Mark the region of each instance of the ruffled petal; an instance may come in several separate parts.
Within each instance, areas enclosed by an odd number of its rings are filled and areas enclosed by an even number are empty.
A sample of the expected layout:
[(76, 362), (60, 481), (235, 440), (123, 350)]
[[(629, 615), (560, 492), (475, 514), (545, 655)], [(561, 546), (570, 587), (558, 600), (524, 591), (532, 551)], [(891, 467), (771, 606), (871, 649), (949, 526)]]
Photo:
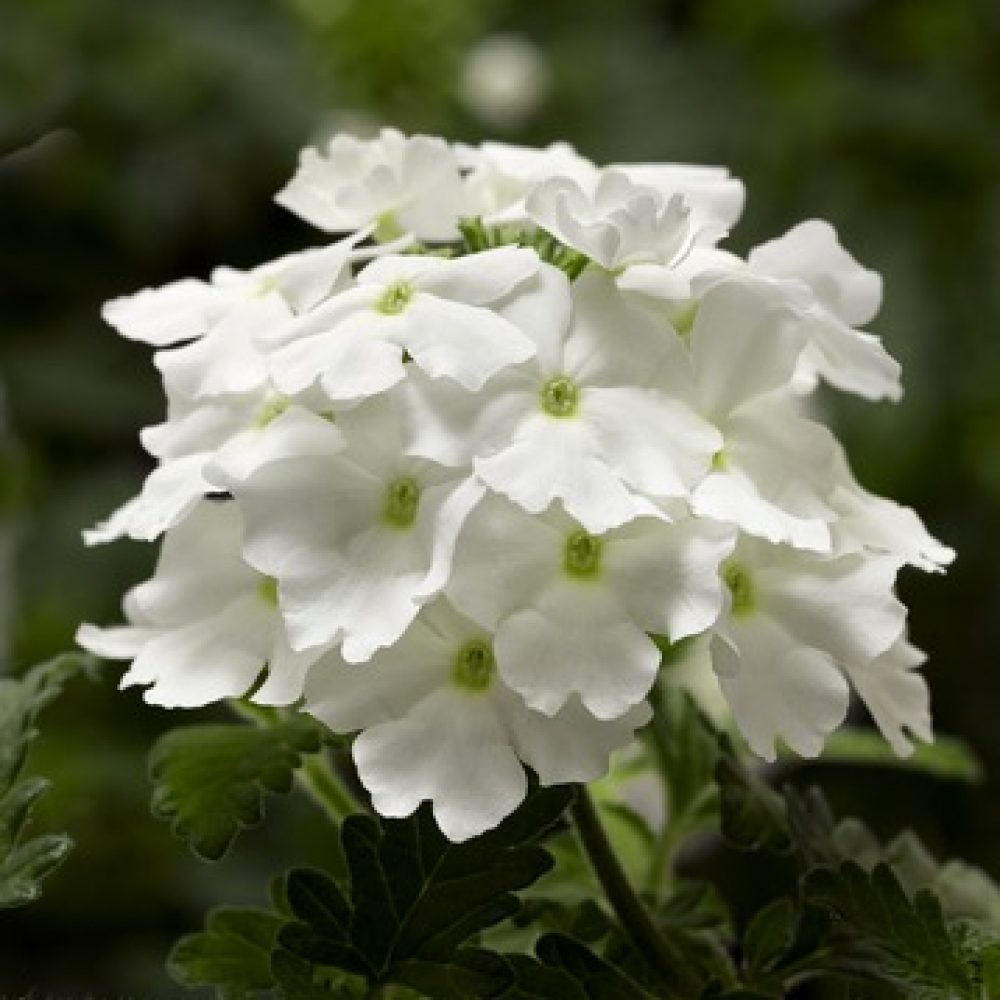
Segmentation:
[(768, 761), (776, 760), (776, 742), (780, 739), (801, 756), (816, 757), (821, 751), (826, 737), (844, 721), (849, 703), (849, 689), (846, 681), (827, 653), (805, 646), (766, 618), (756, 616), (741, 623), (730, 622), (727, 639), (716, 637), (712, 644), (713, 664), (737, 725), (754, 752)]

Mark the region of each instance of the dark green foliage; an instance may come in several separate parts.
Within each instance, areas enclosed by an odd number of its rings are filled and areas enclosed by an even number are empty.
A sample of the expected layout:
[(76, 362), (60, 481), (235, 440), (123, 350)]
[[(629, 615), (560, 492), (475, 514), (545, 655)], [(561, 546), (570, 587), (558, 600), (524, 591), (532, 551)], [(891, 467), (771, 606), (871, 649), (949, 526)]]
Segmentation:
[(30, 669), (21, 679), (0, 679), (0, 909), (21, 906), (31, 902), (41, 894), (41, 881), (63, 861), (72, 846), (70, 837), (60, 834), (43, 835), (25, 840), (24, 836), (34, 806), (51, 786), (45, 778), (21, 776), (30, 746), (37, 735), (35, 724), (40, 711), (58, 696), (68, 680), (85, 669), (94, 669), (91, 659), (75, 654), (67, 654)]
[(171, 823), (173, 833), (187, 841), (194, 853), (206, 860), (219, 860), (226, 852), (240, 829), (261, 823), (264, 813), (265, 792), (288, 793), (302, 754), (319, 751), (322, 741), (318, 726), (306, 716), (299, 715), (263, 728), (240, 723), (190, 726), (171, 730), (158, 740), (150, 752), (149, 769), (154, 785), (151, 807), (155, 816)]
[(874, 978), (892, 981), (908, 996), (925, 1000), (977, 1000), (981, 995), (977, 979), (978, 953), (968, 954), (967, 943), (945, 924), (939, 901), (929, 891), (921, 890), (910, 900), (889, 865), (880, 862), (870, 874), (853, 862), (847, 861), (836, 868), (819, 868), (809, 873), (803, 882), (806, 900), (828, 909), (841, 929), (873, 952), (867, 972)]
[(274, 985), (270, 962), (278, 931), (284, 922), (283, 915), (265, 910), (221, 907), (208, 914), (205, 932), (189, 935), (179, 940), (168, 959), (168, 971), (177, 982), (189, 986), (216, 986), (219, 1000), (246, 1000), (258, 991)]
[(441, 834), (426, 806), (408, 820), (379, 822), (366, 816), (352, 816), (342, 825), (342, 843), (349, 870), (350, 886), (342, 887), (320, 872), (298, 869), (289, 874), (286, 887), (287, 900), (294, 919), (279, 935), (282, 948), (318, 966), (333, 966), (376, 983), (398, 980), (408, 963), (447, 963), (471, 936), (513, 914), (520, 905), (514, 892), (531, 884), (551, 867), (551, 857), (536, 841), (559, 820), (572, 798), (571, 789), (557, 788), (536, 791), (521, 808), (495, 830), (461, 844), (452, 844)]
[(739, 759), (728, 737), (721, 737), (720, 742), (721, 754), (714, 774), (719, 788), (722, 833), (735, 846), (744, 850), (766, 849), (784, 852), (790, 844), (784, 805), (780, 797)]

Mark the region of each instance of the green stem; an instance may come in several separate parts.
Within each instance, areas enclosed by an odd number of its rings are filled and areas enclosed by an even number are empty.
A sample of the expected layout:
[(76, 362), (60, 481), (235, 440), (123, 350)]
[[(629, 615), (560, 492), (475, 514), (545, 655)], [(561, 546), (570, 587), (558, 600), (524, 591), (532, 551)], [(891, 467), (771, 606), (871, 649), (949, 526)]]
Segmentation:
[(345, 790), (329, 765), (326, 753), (322, 751), (318, 754), (309, 755), (302, 758), (302, 765), (296, 773), (296, 778), (299, 784), (321, 808), (334, 823), (339, 824), (348, 816), (358, 811), (358, 807), (352, 798)]
[(661, 975), (670, 981), (677, 975), (676, 958), (655, 925), (649, 912), (630, 884), (602, 826), (593, 802), (585, 786), (581, 786), (571, 811), (580, 840), (609, 902), (627, 933), (639, 951)]

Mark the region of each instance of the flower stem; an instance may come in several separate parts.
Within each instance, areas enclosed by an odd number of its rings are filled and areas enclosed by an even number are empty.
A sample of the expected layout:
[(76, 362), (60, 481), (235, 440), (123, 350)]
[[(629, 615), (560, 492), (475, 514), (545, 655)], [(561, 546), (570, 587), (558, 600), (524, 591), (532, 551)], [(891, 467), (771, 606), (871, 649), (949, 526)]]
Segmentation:
[(602, 826), (593, 802), (585, 786), (581, 786), (571, 812), (581, 842), (607, 898), (626, 932), (640, 952), (661, 975), (671, 981), (676, 975), (677, 971), (676, 956), (656, 927), (649, 912), (630, 884)]
[(358, 811), (358, 807), (331, 769), (325, 751), (319, 753), (302, 757), (302, 765), (296, 773), (296, 778), (299, 784), (320, 807), (333, 823), (339, 824), (348, 816)]

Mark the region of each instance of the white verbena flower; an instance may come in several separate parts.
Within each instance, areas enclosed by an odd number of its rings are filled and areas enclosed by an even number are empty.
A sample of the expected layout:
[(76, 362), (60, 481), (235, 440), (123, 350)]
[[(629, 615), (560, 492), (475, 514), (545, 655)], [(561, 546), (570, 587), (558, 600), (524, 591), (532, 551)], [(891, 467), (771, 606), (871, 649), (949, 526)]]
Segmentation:
[(592, 534), (558, 508), (533, 516), (500, 497), (486, 497), (471, 515), (460, 536), (446, 593), (457, 609), (494, 634), (499, 674), (534, 709), (552, 716), (575, 695), (597, 719), (614, 719), (644, 699), (655, 678), (661, 655), (648, 633), (663, 633), (675, 641), (703, 631), (714, 623), (724, 600), (717, 568), (733, 547), (734, 532), (725, 525), (691, 519), (669, 524), (657, 518), (640, 518), (603, 534)]
[(532, 287), (499, 310), (534, 341), (532, 361), (505, 369), (472, 396), (443, 381), (410, 377), (409, 450), (448, 465), (474, 464), (477, 475), (494, 491), (505, 494), (529, 511), (541, 511), (557, 500), (591, 532), (600, 532), (638, 516), (658, 513), (650, 498), (682, 497), (704, 474), (723, 441), (719, 433), (679, 400), (657, 387), (657, 374), (670, 357), (670, 343), (663, 329), (642, 312), (631, 307), (607, 276), (587, 272), (571, 286), (562, 273), (546, 264)]
[[(237, 476), (223, 459), (213, 469), (220, 486), (231, 491), (246, 518), (245, 558), (253, 567), (277, 580), (280, 606), (294, 650), (341, 641), (342, 656), (352, 663), (369, 659), (377, 649), (395, 642), (417, 614), (421, 605), (442, 590), (448, 579), (455, 540), (467, 514), (481, 496), (482, 487), (463, 470), (450, 469), (402, 452), (402, 429), (395, 394), (387, 394), (337, 416), (325, 440), (321, 432), (290, 440), (285, 450), (264, 444), (273, 460)], [(263, 436), (283, 434), (282, 422), (276, 420)]]
[(317, 228), (330, 232), (345, 232), (374, 225), (390, 239), (408, 232), (421, 239), (446, 240), (457, 237), (457, 220), (466, 214), (463, 203), (464, 190), (453, 149), (441, 139), (421, 135), (406, 137), (395, 129), (383, 128), (376, 139), (362, 140), (346, 135), (336, 135), (321, 149), (302, 150), (296, 175), (276, 197), (277, 202)]
[(145, 685), (145, 701), (166, 707), (197, 707), (225, 698), (242, 696), (254, 685), (266, 665), (269, 675), (253, 697), (261, 704), (289, 704), (300, 698), (306, 669), (324, 649), (293, 651), (288, 643), (282, 618), (278, 611), (274, 581), (252, 570), (240, 557), (242, 525), (239, 511), (232, 502), (204, 501), (165, 536), (154, 577), (130, 591), (123, 606), (129, 625), (107, 628), (83, 625), (76, 636), (78, 644), (99, 656), (133, 661), (120, 686)]
[(591, 191), (570, 178), (556, 177), (544, 181), (532, 190), (525, 201), (527, 216), (541, 228), (609, 270), (619, 270), (631, 264), (653, 262), (668, 265), (682, 258), (695, 240), (698, 231), (691, 225), (689, 205), (680, 192), (666, 198), (656, 189), (635, 184), (627, 175), (615, 170), (602, 171)]
[(405, 379), (404, 351), (430, 377), (445, 376), (474, 391), (505, 366), (528, 359), (536, 349), (528, 337), (495, 311), (496, 304), (512, 294), (542, 266), (533, 251), (507, 247), (455, 260), (421, 256), (385, 256), (361, 270), (356, 286), (333, 297), (308, 314), (292, 322), (269, 339), (272, 378), (281, 391), (293, 395), (318, 383), (329, 399), (342, 403), (355, 402), (391, 388)]
[(890, 560), (854, 555), (831, 558), (744, 537), (722, 569), (727, 591), (727, 611), (715, 626), (712, 653), (714, 667), (737, 724), (755, 753), (771, 761), (776, 757), (775, 743), (779, 738), (803, 756), (817, 756), (827, 735), (843, 722), (849, 699), (848, 677), (865, 697), (865, 673), (902, 638), (907, 611), (892, 591), (898, 566)]
[(532, 768), (543, 785), (593, 780), (605, 773), (611, 751), (626, 744), (649, 717), (648, 705), (639, 704), (612, 721), (597, 720), (574, 698), (553, 716), (534, 712), (499, 676), (491, 634), (454, 610), (445, 600), (438, 600), (425, 607), (399, 641), (361, 666), (348, 664), (334, 652), (312, 666), (305, 691), (305, 709), (337, 732), (361, 731), (352, 748), (359, 775), (380, 815), (396, 817), (410, 815), (422, 801), (429, 800), (441, 830), (453, 841), (462, 841), (496, 825), (519, 805), (528, 790), (523, 764)]

